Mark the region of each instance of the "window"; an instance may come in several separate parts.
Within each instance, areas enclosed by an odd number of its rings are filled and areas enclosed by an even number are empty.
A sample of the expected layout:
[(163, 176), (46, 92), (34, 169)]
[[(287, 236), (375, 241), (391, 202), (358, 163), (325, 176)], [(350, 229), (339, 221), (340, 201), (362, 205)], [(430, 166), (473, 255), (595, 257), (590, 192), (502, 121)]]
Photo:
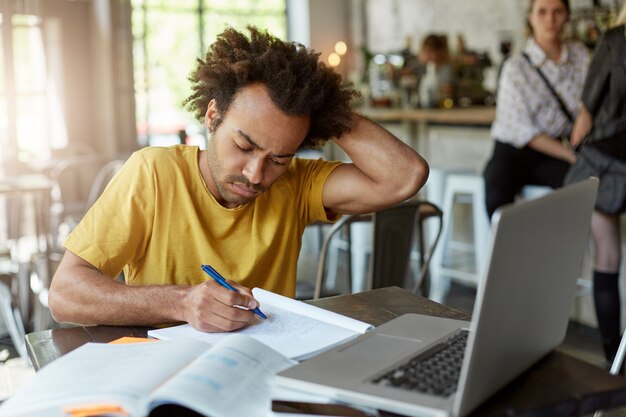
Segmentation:
[(12, 15), (13, 34), (13, 51), (16, 121), (16, 133), (20, 159), (28, 159), (29, 154), (35, 154), (40, 151), (49, 149), (49, 138), (47, 134), (49, 130), (49, 116), (46, 110), (46, 66), (42, 35), (41, 21), (37, 16), (29, 15)]
[(5, 1), (0, 21), (0, 156), (4, 173), (11, 173), (19, 169), (19, 165), (42, 162), (48, 159), (53, 148), (64, 147), (67, 143), (67, 136), (58, 87), (52, 71), (56, 49), (60, 47), (60, 43), (55, 41), (60, 30), (59, 25), (51, 21), (45, 37), (41, 17), (23, 10), (11, 10)]
[(287, 38), (286, 0), (132, 0), (133, 8), (134, 66), (138, 141), (142, 145), (164, 145), (183, 142), (205, 146), (203, 126), (181, 105), (191, 92), (188, 77), (195, 66), (196, 58), (205, 56), (206, 49), (226, 26), (242, 28), (250, 24), (266, 29), (278, 37)]

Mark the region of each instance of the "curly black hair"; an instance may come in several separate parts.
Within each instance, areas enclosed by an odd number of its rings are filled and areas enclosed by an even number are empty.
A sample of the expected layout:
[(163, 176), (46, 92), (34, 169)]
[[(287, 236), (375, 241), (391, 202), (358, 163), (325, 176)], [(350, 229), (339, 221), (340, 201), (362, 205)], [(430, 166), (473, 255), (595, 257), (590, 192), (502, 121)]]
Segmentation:
[(291, 115), (310, 115), (311, 120), (310, 129), (299, 149), (317, 148), (333, 137), (338, 137), (350, 128), (352, 112), (350, 102), (358, 94), (351, 84), (343, 84), (341, 76), (319, 59), (319, 54), (297, 43), (283, 41), (265, 31), (260, 30), (253, 26), (248, 26), (249, 36), (232, 28), (225, 29), (210, 47), (204, 60), (198, 59), (198, 65), (188, 78), (192, 83), (193, 94), (182, 103), (202, 121), (210, 101), (215, 98), (220, 115), (225, 115), (234, 97), (240, 89), (253, 83), (259, 82), (265, 85), (273, 102), (281, 111)]

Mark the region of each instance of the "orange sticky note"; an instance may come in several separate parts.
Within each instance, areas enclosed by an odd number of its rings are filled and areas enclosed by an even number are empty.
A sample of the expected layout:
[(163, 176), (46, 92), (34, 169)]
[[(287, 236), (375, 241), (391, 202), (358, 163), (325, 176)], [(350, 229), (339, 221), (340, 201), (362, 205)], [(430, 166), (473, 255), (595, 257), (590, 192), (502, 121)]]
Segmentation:
[(158, 339), (147, 338), (137, 337), (122, 337), (117, 339), (110, 342), (108, 343), (111, 344), (129, 344), (134, 343), (153, 342), (158, 341)]
[(130, 415), (120, 406), (113, 404), (94, 404), (96, 405), (63, 408), (63, 412), (70, 415), (70, 417), (85, 417), (107, 415), (113, 414), (126, 417)]

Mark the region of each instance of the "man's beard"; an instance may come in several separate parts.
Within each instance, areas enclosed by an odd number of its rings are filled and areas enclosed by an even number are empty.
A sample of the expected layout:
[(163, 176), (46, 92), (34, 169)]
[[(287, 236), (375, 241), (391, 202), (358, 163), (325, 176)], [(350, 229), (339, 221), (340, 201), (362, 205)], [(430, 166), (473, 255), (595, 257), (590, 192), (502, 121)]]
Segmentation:
[[(216, 186), (223, 200), (229, 203), (240, 205), (245, 204), (253, 200), (265, 190), (260, 184), (252, 184), (243, 176), (230, 175), (225, 177), (220, 181), (216, 181)], [(241, 185), (246, 188), (259, 192), (255, 197), (248, 198), (235, 193), (225, 186), (230, 183), (233, 183)], [(226, 196), (230, 195), (230, 197)]]
[(237, 194), (227, 187), (227, 184), (232, 183), (239, 184), (246, 188), (257, 191), (261, 193), (265, 191), (264, 187), (259, 184), (252, 184), (244, 175), (231, 175), (221, 176), (224, 170), (221, 162), (217, 156), (215, 140), (215, 134), (212, 134), (207, 149), (207, 163), (209, 168), (209, 172), (221, 198), (226, 203), (231, 204), (242, 205), (251, 201), (257, 196), (250, 198)]

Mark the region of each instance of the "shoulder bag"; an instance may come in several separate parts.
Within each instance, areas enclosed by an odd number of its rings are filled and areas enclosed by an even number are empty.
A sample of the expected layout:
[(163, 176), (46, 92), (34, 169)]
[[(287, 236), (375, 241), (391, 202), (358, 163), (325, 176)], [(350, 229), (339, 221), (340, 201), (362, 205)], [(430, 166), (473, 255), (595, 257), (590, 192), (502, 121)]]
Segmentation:
[(609, 214), (618, 214), (626, 211), (626, 162), (601, 151), (594, 147), (595, 146), (580, 146), (577, 155), (576, 161), (569, 169), (564, 180), (565, 185), (584, 180), (591, 176), (596, 177), (600, 180), (599, 188), (595, 206), (596, 210)]
[(531, 67), (537, 72), (540, 77), (544, 82), (548, 89), (557, 101), (562, 111), (570, 123), (573, 123), (575, 118), (566, 106), (561, 98), (540, 68), (533, 64), (530, 58), (526, 52), (522, 53), (522, 55), (526, 60)]
[[(626, 211), (626, 162), (616, 158), (591, 146), (582, 146), (587, 141), (583, 140), (577, 149), (577, 160), (569, 169), (564, 180), (565, 185), (584, 180), (591, 176), (596, 177), (600, 180), (599, 188), (595, 206), (596, 210), (609, 214), (618, 214)], [(564, 103), (541, 69), (533, 64), (527, 54), (523, 53), (525, 59), (536, 71), (556, 100), (567, 119), (573, 124), (574, 117)]]

